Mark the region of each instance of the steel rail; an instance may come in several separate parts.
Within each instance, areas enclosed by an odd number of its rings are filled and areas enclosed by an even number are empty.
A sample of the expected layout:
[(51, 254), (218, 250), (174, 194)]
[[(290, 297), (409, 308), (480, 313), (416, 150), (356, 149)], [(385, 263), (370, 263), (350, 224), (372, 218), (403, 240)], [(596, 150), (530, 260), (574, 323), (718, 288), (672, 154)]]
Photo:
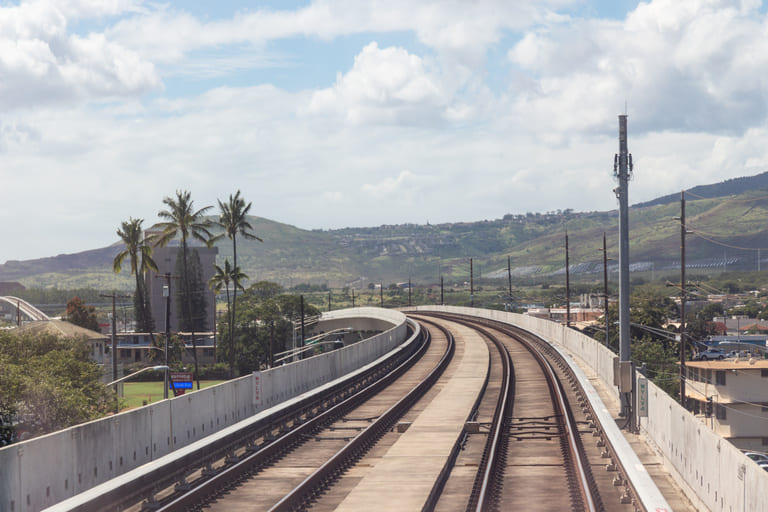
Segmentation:
[[(429, 316), (446, 319), (473, 329), (480, 333), (495, 345), (501, 357), (502, 367), (502, 383), (494, 411), (489, 437), (486, 443), (466, 510), (473, 510), (480, 511), (489, 510), (489, 503), (494, 497), (493, 492), (499, 471), (498, 463), (501, 456), (500, 451), (502, 440), (506, 431), (508, 413), (511, 409), (511, 398), (514, 385), (514, 367), (509, 352), (500, 340), (486, 330), (478, 326), (476, 322), (451, 316), (436, 314), (429, 314)], [(422, 511), (430, 511), (434, 509), (439, 498), (439, 492), (443, 489), (453, 467), (460, 447), (461, 438), (454, 446), (454, 451), (441, 472)], [(484, 395), (490, 376), (490, 359), (485, 382), (469, 417), (474, 416)]]
[[(506, 326), (502, 327), (498, 323), (494, 323), (497, 329), (522, 343), (533, 355), (544, 372), (553, 400), (553, 404), (558, 412), (556, 416), (567, 434), (567, 455), (571, 462), (571, 469), (575, 471), (578, 488), (582, 503), (589, 512), (594, 512), (600, 509), (598, 505), (600, 499), (594, 495), (596, 491), (593, 477), (587, 469), (589, 462), (583, 459), (578, 433), (578, 429), (560, 380), (540, 346), (535, 340), (530, 338), (530, 333), (517, 331), (510, 329)], [(487, 326), (486, 322), (481, 322)]]
[(563, 391), (560, 381), (549, 362), (537, 348), (531, 347), (545, 372), (558, 409), (566, 431), (570, 455), (573, 460), (572, 466), (578, 473), (579, 490), (583, 501), (589, 511), (593, 512), (597, 510), (593, 493), (592, 480), (585, 470), (586, 461), (582, 460), (580, 448), (577, 439), (578, 429)]
[[(344, 470), (352, 465), (369, 450), (372, 445), (430, 389), (439, 378), (450, 363), (455, 352), (455, 340), (449, 335), (447, 349), (436, 366), (431, 370), (429, 374), (371, 424), (363, 430), (348, 443), (271, 508), (269, 512), (282, 512), (303, 509), (308, 503), (336, 480)], [(428, 330), (422, 328), (423, 333), (430, 336)]]
[[(519, 341), (530, 351), (542, 369), (552, 396), (553, 404), (556, 409), (558, 421), (562, 422), (563, 430), (567, 432), (567, 455), (571, 462), (571, 470), (574, 471), (583, 505), (591, 512), (598, 511), (600, 500), (593, 495), (594, 489), (594, 482), (590, 472), (584, 468), (588, 461), (583, 460), (578, 438), (578, 429), (558, 378), (545, 356), (535, 343), (520, 333), (530, 334), (525, 331), (513, 331), (502, 323), (480, 320), (468, 316), (437, 313), (430, 315), (469, 325), (493, 340), (495, 337), (478, 327), (477, 324), (485, 325), (502, 332)], [(467, 510), (482, 511), (491, 509), (489, 502), (491, 496), (487, 489), (492, 486), (496, 477), (494, 460), (487, 460), (484, 453), (482, 464), (487, 463), (485, 467), (481, 468), (483, 475), (482, 491), (477, 496), (477, 503), (473, 503), (475, 490), (474, 489)], [(491, 436), (488, 443), (493, 445), (493, 458), (498, 455), (495, 446), (497, 442), (495, 436)], [(492, 431), (499, 427), (496, 422), (496, 414), (492, 426)], [(509, 357), (508, 351), (504, 348), (503, 352)]]
[(509, 352), (500, 340), (486, 331), (475, 326), (474, 328), (481, 332), (493, 342), (500, 354), (503, 368), (502, 377), (502, 386), (492, 422), (491, 432), (484, 457), (485, 466), (482, 470), (482, 480), (478, 491), (474, 510), (478, 512), (489, 510), (489, 503), (493, 498), (491, 491), (495, 486), (496, 480), (499, 471), (498, 464), (500, 456), (499, 450), (507, 424), (508, 412), (510, 408), (510, 396), (512, 392), (514, 380), (512, 359)]
[(184, 511), (200, 507), (201, 503), (208, 500), (229, 488), (262, 466), (269, 463), (300, 444), (315, 432), (322, 429), (324, 425), (345, 414), (360, 403), (376, 393), (406, 371), (421, 357), (428, 347), (430, 339), (426, 338), (419, 349), (394, 369), (368, 386), (350, 395), (320, 414), (303, 422), (299, 426), (277, 439), (248, 454), (240, 460), (219, 472), (189, 491), (179, 496), (156, 510), (164, 512)]
[[(453, 468), (467, 436), (467, 432), (463, 430), (461, 434), (454, 444), (449, 455), (438, 476), (422, 508), (422, 512), (432, 512), (436, 506), (441, 494)], [(481, 389), (472, 407), (468, 416), (468, 421), (476, 418), (483, 396), (489, 382), (491, 361), (489, 360), (486, 376)], [(421, 322), (430, 324), (442, 332), (451, 343), (455, 343), (455, 339), (452, 333), (445, 327), (431, 320), (421, 317), (417, 317)]]

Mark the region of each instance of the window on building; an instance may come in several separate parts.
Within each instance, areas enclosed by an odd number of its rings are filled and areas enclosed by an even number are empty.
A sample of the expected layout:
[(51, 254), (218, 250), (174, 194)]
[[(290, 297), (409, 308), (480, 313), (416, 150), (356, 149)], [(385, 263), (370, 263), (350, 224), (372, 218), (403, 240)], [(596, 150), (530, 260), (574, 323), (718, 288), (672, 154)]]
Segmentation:
[(703, 378), (703, 382), (707, 382), (705, 383), (710, 384), (712, 383), (712, 370), (707, 369), (702, 373), (704, 373)]
[(726, 410), (725, 406), (718, 404), (717, 403), (715, 410), (716, 418), (719, 420), (723, 420), (727, 419)]
[(726, 384), (726, 372), (721, 370), (717, 370), (719, 371), (716, 371), (716, 385), (723, 386), (727, 385)]
[(761, 377), (768, 377), (768, 369), (761, 369)]
[(768, 446), (768, 437), (763, 437), (762, 439), (761, 437), (761, 442), (762, 446)]

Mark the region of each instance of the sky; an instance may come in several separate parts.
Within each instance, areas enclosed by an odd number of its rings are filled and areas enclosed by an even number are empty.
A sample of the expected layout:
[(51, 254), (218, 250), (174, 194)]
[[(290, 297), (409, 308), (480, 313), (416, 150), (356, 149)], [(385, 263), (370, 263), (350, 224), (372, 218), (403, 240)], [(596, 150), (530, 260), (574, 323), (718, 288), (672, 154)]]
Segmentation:
[(612, 210), (617, 207), (612, 159), (618, 150), (618, 114), (628, 114), (628, 145), (634, 161), (634, 177), (628, 189), (631, 204), (695, 186), (768, 171), (768, 19), (766, 6), (756, 0), (515, 0), (352, 0), (286, 1), (0, 0), (0, 262), (74, 253), (115, 243), (120, 222), (140, 217), (147, 228), (157, 221), (164, 197), (189, 190), (196, 208), (213, 207), (240, 189), (253, 214), (308, 229), (474, 221), (527, 212)]

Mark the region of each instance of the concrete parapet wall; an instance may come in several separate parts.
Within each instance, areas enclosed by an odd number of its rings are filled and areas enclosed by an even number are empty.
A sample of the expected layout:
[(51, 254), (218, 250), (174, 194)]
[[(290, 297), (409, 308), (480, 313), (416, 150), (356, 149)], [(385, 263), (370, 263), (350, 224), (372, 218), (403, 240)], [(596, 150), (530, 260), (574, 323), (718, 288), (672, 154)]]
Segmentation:
[(395, 348), (407, 338), (406, 316), (396, 311), (373, 308), (356, 308), (323, 315), (319, 326), (324, 330), (335, 329), (334, 322), (341, 322), (356, 329), (385, 331), (373, 337), (337, 350), (237, 379), (215, 386), (106, 418), (84, 424), (0, 449), (0, 511), (28, 512), (41, 510), (204, 438), (251, 415), (331, 381), (367, 364)]
[[(664, 391), (648, 380), (648, 418), (640, 418), (640, 428), (646, 439), (661, 456), (670, 472), (691, 501), (701, 510), (768, 512), (768, 473), (746, 457), (732, 444), (719, 436), (691, 414)], [(470, 315), (504, 322), (520, 327), (562, 347), (570, 354), (584, 362), (613, 394), (618, 400), (618, 392), (613, 383), (613, 359), (617, 356), (598, 342), (572, 329), (551, 321), (507, 312), (447, 306), (414, 307), (417, 311), (431, 311)]]
[(617, 356), (612, 351), (593, 339), (579, 332), (552, 321), (535, 317), (502, 311), (463, 307), (441, 306), (421, 306), (413, 309), (421, 311), (438, 311), (482, 317), (511, 324), (533, 333), (544, 339), (558, 344), (571, 352), (573, 356), (579, 359), (597, 376), (603, 381), (618, 400), (618, 392), (613, 383), (613, 362)]
[(649, 413), (647, 418), (641, 418), (641, 428), (646, 437), (663, 457), (665, 465), (698, 509), (718, 511), (757, 511), (768, 512), (768, 473), (750, 460), (732, 444), (719, 436), (657, 386), (649, 382), (648, 405)]

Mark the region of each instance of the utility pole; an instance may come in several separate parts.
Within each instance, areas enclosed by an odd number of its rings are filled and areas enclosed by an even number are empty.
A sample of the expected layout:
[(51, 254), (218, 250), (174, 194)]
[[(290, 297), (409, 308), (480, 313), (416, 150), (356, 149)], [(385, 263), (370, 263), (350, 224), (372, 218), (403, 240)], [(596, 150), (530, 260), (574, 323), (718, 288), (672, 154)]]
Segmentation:
[(380, 281), (380, 307), (384, 308), (383, 295), (383, 283), (384, 282)]
[(685, 243), (687, 231), (685, 216), (685, 200), (684, 191), (681, 191), (681, 198), (680, 231), (681, 263), (681, 281), (680, 285), (681, 293), (681, 314), (680, 337), (680, 349), (679, 353), (680, 359), (680, 402), (683, 407), (686, 408), (685, 382), (686, 366), (685, 368), (686, 356), (686, 262)]
[[(303, 349), (305, 341), (305, 326), (304, 303), (304, 298), (302, 294), (300, 297), (300, 305), (301, 327), (301, 335), (299, 347)], [(299, 359), (301, 359), (303, 355), (299, 354)]]
[(473, 273), (473, 258), (470, 258), (470, 307), (474, 307), (474, 294)]
[(566, 327), (570, 328), (570, 319), (571, 315), (570, 308), (570, 293), (569, 270), (569, 252), (568, 239), (567, 228), (565, 234), (565, 263), (566, 285)]
[(355, 292), (354, 288), (350, 291), (352, 291), (352, 306), (354, 309), (355, 305)]
[(107, 298), (111, 298), (112, 302), (111, 332), (112, 358), (112, 366), (113, 380), (117, 380), (117, 365), (116, 342), (116, 298), (126, 298), (131, 297), (126, 295), (118, 295), (115, 293), (110, 294), (100, 294), (100, 297)]
[(328, 310), (330, 313), (331, 309), (331, 292), (329, 289), (328, 296)]
[(274, 335), (274, 319), (272, 319), (270, 323), (270, 337), (269, 356), (269, 361), (268, 359), (269, 366), (267, 366), (271, 369), (273, 365), (273, 357)]
[[(130, 296), (118, 295), (114, 292), (111, 294), (100, 294), (100, 297), (107, 298), (111, 298), (112, 302), (111, 332), (112, 360), (112, 380), (114, 381), (118, 380), (117, 375), (117, 353), (116, 330), (116, 297), (126, 298)], [(116, 413), (119, 412), (119, 405), (116, 401)], [(115, 391), (117, 394), (117, 385), (115, 385)]]
[(442, 275), (440, 275), (440, 306), (444, 305), (444, 279)]
[(508, 273), (508, 290), (510, 297), (510, 301), (511, 299), (512, 293), (512, 289), (511, 268), (511, 258), (512, 257), (508, 256), (508, 269), (507, 267)]
[[(619, 115), (619, 152), (614, 158), (614, 177), (619, 181), (619, 186), (614, 190), (619, 201), (619, 235), (620, 239), (619, 252), (620, 281), (619, 286), (619, 360), (620, 368), (631, 365), (631, 348), (629, 302), (630, 294), (629, 271), (629, 236), (628, 213), (628, 183), (633, 173), (632, 157), (627, 148), (627, 114)], [(620, 390), (622, 406), (622, 415), (628, 416), (631, 409), (631, 390)]]
[(604, 285), (603, 289), (604, 309), (605, 335), (605, 345), (609, 346), (609, 331), (608, 308), (608, 283), (607, 262), (608, 260), (607, 255), (606, 234), (604, 231), (603, 236), (603, 246), (602, 250), (603, 254), (603, 269)]

